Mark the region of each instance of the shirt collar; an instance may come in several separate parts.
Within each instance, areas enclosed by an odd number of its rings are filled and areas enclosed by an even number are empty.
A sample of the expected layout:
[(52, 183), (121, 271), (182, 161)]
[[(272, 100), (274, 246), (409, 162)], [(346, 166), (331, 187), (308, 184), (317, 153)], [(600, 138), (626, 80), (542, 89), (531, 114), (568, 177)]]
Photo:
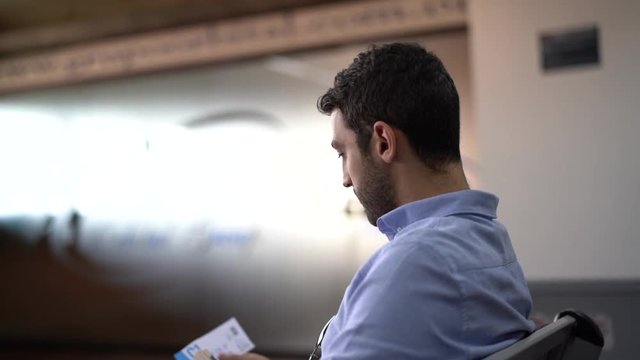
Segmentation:
[(443, 217), (461, 214), (474, 214), (493, 219), (497, 217), (496, 212), (499, 199), (493, 194), (475, 190), (464, 190), (439, 195), (408, 203), (393, 210), (380, 217), (377, 221), (377, 228), (391, 240), (392, 240), (399, 231), (416, 221), (431, 217)]

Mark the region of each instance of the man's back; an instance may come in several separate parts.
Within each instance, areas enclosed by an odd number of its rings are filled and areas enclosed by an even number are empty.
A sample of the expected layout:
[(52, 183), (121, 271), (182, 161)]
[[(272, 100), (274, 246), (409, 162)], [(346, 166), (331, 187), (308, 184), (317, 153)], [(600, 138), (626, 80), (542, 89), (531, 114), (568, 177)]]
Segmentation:
[(522, 271), (513, 251), (507, 232), (495, 219), (498, 199), (493, 195), (477, 191), (459, 191), (407, 204), (383, 216), (378, 222), (379, 228), (391, 241), (378, 251), (357, 273), (347, 291), (337, 315), (328, 330), (323, 345), (323, 359), (471, 359), (482, 358), (512, 343), (533, 330), (533, 324), (527, 318), (532, 304)]

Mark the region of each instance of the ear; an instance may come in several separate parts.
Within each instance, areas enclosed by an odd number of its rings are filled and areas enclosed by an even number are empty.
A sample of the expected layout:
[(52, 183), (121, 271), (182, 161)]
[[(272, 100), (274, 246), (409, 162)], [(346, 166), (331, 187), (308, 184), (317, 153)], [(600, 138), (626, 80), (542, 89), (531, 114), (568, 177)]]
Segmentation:
[(390, 163), (396, 157), (398, 149), (397, 146), (397, 135), (396, 130), (384, 121), (376, 121), (372, 127), (372, 153), (386, 163)]

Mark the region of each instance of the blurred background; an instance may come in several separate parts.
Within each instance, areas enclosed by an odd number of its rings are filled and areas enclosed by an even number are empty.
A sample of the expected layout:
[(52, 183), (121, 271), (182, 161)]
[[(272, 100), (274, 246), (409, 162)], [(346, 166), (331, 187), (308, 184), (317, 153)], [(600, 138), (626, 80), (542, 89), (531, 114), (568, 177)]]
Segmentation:
[(334, 75), (370, 44), (397, 41), (417, 42), (439, 55), (452, 75), (461, 97), (463, 161), (472, 187), (500, 195), (499, 218), (508, 227), (534, 296), (533, 318), (539, 325), (551, 321), (555, 313), (570, 306), (591, 314), (606, 335), (603, 359), (637, 359), (640, 355), (636, 343), (640, 318), (640, 143), (640, 102), (639, 2), (635, 0), (350, 0), (164, 0), (158, 1), (0, 0), (0, 359), (164, 359), (229, 318), (235, 316), (261, 352), (279, 359), (306, 359), (322, 326), (336, 311), (344, 291), (355, 271), (386, 239), (369, 225), (352, 191), (342, 188), (340, 163), (330, 147), (331, 123), (315, 109), (316, 99), (331, 86)]

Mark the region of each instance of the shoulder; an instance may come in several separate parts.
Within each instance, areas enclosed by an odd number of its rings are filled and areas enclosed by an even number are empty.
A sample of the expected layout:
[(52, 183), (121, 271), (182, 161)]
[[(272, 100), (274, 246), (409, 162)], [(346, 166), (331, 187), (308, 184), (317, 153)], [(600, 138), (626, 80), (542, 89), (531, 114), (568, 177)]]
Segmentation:
[(446, 289), (452, 299), (459, 295), (455, 278), (455, 269), (451, 268), (451, 263), (443, 251), (435, 244), (415, 239), (407, 238), (403, 239), (397, 239), (387, 244), (371, 257), (356, 274), (347, 294), (349, 301), (354, 302), (366, 303), (368, 309), (376, 309), (370, 305), (374, 303), (390, 303), (376, 308), (381, 309), (398, 306), (402, 307), (410, 302), (416, 301), (418, 306), (424, 306), (424, 300), (430, 298), (429, 294), (435, 291), (440, 292)]
[(374, 254), (361, 269), (364, 274), (378, 273), (382, 276), (386, 278), (406, 277), (410, 272), (420, 269), (433, 268), (446, 272), (451, 270), (447, 263), (446, 255), (447, 251), (439, 244), (442, 237), (438, 230), (431, 229), (416, 231), (410, 230), (405, 234), (399, 234), (396, 238), (385, 245)]
[(338, 315), (339, 320), (335, 325), (329, 340), (328, 358), (334, 358), (335, 354), (354, 354), (350, 358), (374, 359), (391, 358), (416, 359), (423, 358), (425, 354), (437, 354), (439, 358), (459, 357), (461, 349), (455, 342), (462, 322), (460, 307), (461, 296), (458, 286), (444, 260), (437, 251), (431, 251), (430, 246), (412, 241), (393, 243), (393, 240), (375, 254), (365, 266), (361, 269), (348, 290)]
[(515, 261), (516, 259), (508, 232), (500, 222), (485, 217), (470, 215), (462, 215), (435, 218), (428, 221), (418, 221), (405, 229), (397, 235), (398, 243), (403, 243), (417, 253), (428, 254), (431, 260), (438, 263), (452, 273), (481, 268), (503, 265)]

